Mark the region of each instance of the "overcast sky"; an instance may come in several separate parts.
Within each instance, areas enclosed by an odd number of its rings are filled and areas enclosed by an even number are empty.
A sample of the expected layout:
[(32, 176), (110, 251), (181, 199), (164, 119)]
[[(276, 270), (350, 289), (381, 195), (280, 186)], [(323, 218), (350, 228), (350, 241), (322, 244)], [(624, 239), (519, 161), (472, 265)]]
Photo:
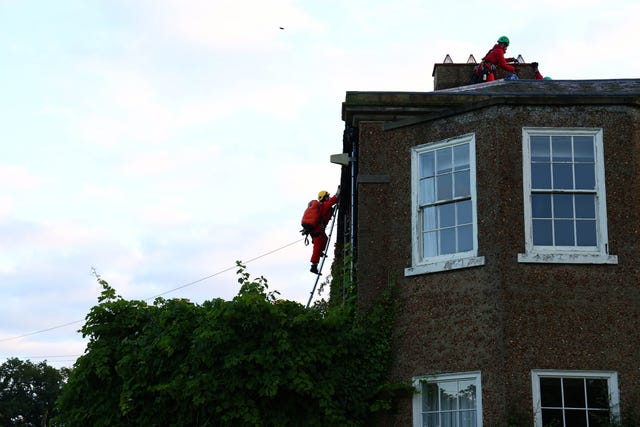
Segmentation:
[(347, 91), (432, 91), (432, 67), (448, 54), (457, 62), (465, 62), (471, 53), (479, 60), (502, 34), (512, 39), (508, 56), (522, 55), (527, 62), (539, 61), (541, 73), (556, 79), (640, 78), (640, 57), (638, 53), (640, 2), (577, 0), (521, 2), (374, 0), (317, 1), (273, 0), (0, 0), (0, 364), (9, 356), (47, 362), (56, 367), (70, 366), (86, 344), (77, 332), (101, 291), (92, 272), (93, 268), (126, 299), (148, 299), (156, 296), (188, 298), (197, 303), (213, 298), (231, 299), (239, 291), (234, 266), (236, 259), (245, 261), (252, 276), (264, 276), (283, 298), (306, 303), (314, 282), (308, 270), (311, 248), (303, 245), (298, 226), (304, 205), (322, 189), (333, 193), (339, 183), (340, 167), (329, 162), (329, 156), (342, 151), (341, 103)]

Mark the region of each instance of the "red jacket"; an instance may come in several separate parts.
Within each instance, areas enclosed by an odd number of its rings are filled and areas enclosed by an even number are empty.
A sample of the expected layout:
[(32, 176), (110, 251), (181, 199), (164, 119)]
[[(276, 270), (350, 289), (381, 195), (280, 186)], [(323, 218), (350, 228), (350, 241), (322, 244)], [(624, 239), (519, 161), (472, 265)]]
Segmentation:
[(506, 49), (499, 44), (495, 44), (494, 46), (487, 54), (483, 59), (483, 60), (488, 62), (505, 70), (510, 72), (514, 72), (516, 68), (506, 63), (507, 61), (512, 62), (514, 58), (509, 58), (505, 59)]
[(320, 203), (320, 210), (321, 224), (314, 231), (320, 232), (324, 229), (331, 219), (333, 212), (332, 207), (336, 204), (339, 196), (335, 195), (331, 197), (326, 201)]

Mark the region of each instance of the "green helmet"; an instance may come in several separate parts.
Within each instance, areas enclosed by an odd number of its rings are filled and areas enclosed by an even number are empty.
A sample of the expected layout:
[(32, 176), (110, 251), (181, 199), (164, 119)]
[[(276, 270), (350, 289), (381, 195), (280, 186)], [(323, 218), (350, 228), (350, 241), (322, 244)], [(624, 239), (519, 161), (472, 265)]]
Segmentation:
[(497, 41), (497, 43), (504, 43), (508, 45), (509, 45), (510, 42), (508, 37), (506, 36), (501, 36)]
[(552, 78), (547, 76), (548, 77), (544, 77), (543, 80), (552, 80)]

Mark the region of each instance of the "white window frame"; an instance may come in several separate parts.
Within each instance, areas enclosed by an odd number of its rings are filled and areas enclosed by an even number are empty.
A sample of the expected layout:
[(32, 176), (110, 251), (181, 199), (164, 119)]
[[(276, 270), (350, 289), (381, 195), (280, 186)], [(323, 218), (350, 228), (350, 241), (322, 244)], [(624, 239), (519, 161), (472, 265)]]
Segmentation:
[[(410, 276), (442, 271), (478, 266), (485, 265), (484, 257), (477, 257), (478, 243), (477, 234), (477, 205), (476, 182), (475, 135), (472, 133), (437, 142), (423, 144), (412, 148), (411, 153), (411, 182), (412, 188), (411, 192), (412, 204), (412, 266), (405, 269), (405, 276)], [(420, 222), (419, 187), (420, 155), (427, 152), (462, 144), (469, 144), (470, 182), (470, 196), (472, 207), (472, 238), (473, 246), (472, 250), (468, 251), (425, 258), (422, 257), (422, 226)]]
[[(603, 136), (602, 128), (540, 128), (522, 127), (523, 180), (525, 239), (525, 253), (518, 254), (518, 262), (525, 263), (569, 263), (592, 264), (618, 264), (617, 256), (608, 254), (608, 243), (605, 182)], [(595, 191), (597, 203), (596, 212), (596, 225), (597, 247), (541, 246), (533, 245), (533, 230), (531, 196), (531, 167), (530, 136), (594, 136), (595, 147), (596, 187)]]
[(476, 427), (482, 427), (482, 400), (481, 375), (481, 371), (473, 371), (469, 372), (426, 375), (413, 378), (413, 385), (416, 391), (413, 397), (413, 427), (423, 427), (422, 406), (423, 401), (422, 396), (422, 384), (426, 382), (448, 382), (464, 380), (471, 380), (475, 382), (476, 390)]
[(613, 423), (618, 422), (620, 418), (618, 378), (617, 371), (594, 371), (562, 370), (538, 369), (531, 371), (532, 390), (532, 394), (534, 414), (534, 427), (542, 427), (541, 397), (540, 390), (540, 379), (545, 377), (550, 378), (579, 378), (586, 379), (590, 378), (607, 379), (608, 388), (609, 392), (610, 418)]

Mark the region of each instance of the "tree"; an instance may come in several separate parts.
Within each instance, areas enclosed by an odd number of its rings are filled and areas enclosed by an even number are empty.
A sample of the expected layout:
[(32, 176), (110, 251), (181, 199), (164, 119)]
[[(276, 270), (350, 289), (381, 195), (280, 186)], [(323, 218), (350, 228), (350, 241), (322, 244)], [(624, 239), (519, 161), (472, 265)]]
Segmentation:
[(35, 364), (28, 360), (24, 362), (17, 358), (10, 358), (0, 366), (0, 426), (8, 426), (21, 417), (26, 425), (45, 426), (50, 426), (51, 417), (56, 415), (54, 405), (60, 393), (67, 371), (63, 370), (58, 370), (48, 365), (46, 361)]
[(181, 299), (166, 300), (159, 298), (151, 306), (141, 301), (124, 301), (102, 278), (98, 279), (103, 288), (98, 305), (92, 308), (82, 329), (83, 335), (89, 337), (87, 351), (78, 359), (60, 398), (60, 421), (69, 426), (119, 426), (142, 425), (186, 426), (283, 426), (303, 424), (309, 426), (363, 426), (373, 408), (377, 407), (389, 364), (392, 312), (389, 308), (390, 299), (375, 312), (357, 315), (353, 309), (331, 308), (324, 302), (308, 309), (298, 303), (277, 298), (277, 293), (268, 291), (267, 281), (262, 277), (251, 281), (242, 264), (238, 263), (240, 291), (232, 301), (216, 299), (197, 305)]

